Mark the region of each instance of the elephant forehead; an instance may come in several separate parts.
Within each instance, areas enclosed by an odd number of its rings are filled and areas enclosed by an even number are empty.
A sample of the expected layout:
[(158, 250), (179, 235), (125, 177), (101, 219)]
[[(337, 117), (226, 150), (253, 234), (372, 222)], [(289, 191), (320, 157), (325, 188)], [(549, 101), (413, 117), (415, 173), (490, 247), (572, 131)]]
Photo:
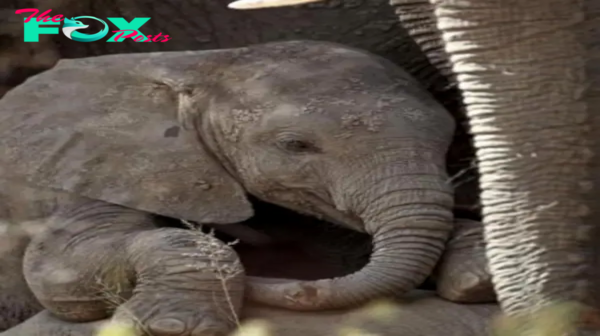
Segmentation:
[[(372, 88), (360, 83), (353, 87), (352, 77), (343, 81), (348, 85), (340, 89), (328, 85), (304, 83), (289, 83), (295, 86), (296, 90), (284, 89), (266, 80), (257, 81), (254, 85), (249, 85), (247, 90), (236, 93), (236, 99), (222, 100), (221, 110), (231, 115), (231, 119), (240, 124), (260, 121), (263, 126), (283, 127), (292, 126), (319, 126), (318, 130), (336, 131), (335, 130), (363, 129), (370, 132), (380, 132), (388, 129), (404, 135), (426, 133), (434, 130), (439, 131), (444, 129), (443, 125), (447, 124), (451, 130), (453, 123), (449, 114), (431, 97), (424, 94), (418, 96), (407, 90), (401, 84), (382, 87), (375, 84)], [(325, 78), (323, 82), (332, 82)]]
[(325, 63), (313, 60), (304, 60), (297, 62), (290, 60), (284, 60), (275, 62), (259, 61), (258, 64), (250, 63), (234, 67), (229, 70), (235, 74), (229, 78), (229, 85), (240, 91), (246, 92), (248, 96), (261, 97), (275, 93), (300, 96), (300, 97), (321, 94), (336, 97), (342, 97), (352, 93), (383, 94), (399, 88), (405, 88), (407, 95), (420, 85), (414, 79), (401, 69), (397, 67), (388, 68), (382, 64), (371, 59), (349, 59), (341, 58), (337, 62)]
[(410, 76), (396, 66), (389, 70), (372, 60), (365, 62), (361, 60), (334, 67), (308, 67), (304, 64), (280, 65), (274, 64), (266, 65), (267, 70), (261, 69), (251, 77), (231, 85), (236, 99), (227, 99), (226, 105), (239, 107), (230, 109), (236, 121), (255, 121), (261, 119), (272, 119), (283, 121), (295, 122), (299, 119), (317, 119), (347, 128), (365, 127), (368, 131), (378, 131), (387, 125), (397, 128), (404, 126), (413, 129), (439, 128), (441, 124), (454, 125), (449, 115), (439, 103)]

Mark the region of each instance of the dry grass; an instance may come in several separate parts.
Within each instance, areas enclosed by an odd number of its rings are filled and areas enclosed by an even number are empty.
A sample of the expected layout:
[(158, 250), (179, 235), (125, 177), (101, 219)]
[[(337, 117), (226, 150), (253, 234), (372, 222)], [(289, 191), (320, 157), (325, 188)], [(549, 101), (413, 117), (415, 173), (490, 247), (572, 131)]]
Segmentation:
[[(223, 265), (219, 262), (220, 256), (224, 251), (220, 246), (216, 246), (208, 252), (208, 258), (210, 261), (210, 267), (216, 271), (219, 280), (228, 306), (227, 309), (226, 314), (231, 317), (231, 320), (239, 329), (240, 325), (239, 317), (234, 307), (230, 292), (228, 290), (228, 281), (229, 281), (236, 276), (238, 276), (241, 271), (241, 265)], [(191, 230), (201, 231), (201, 227), (195, 226), (191, 223), (185, 220), (181, 220), (183, 224)], [(226, 244), (231, 247), (240, 241), (236, 240)], [(211, 230), (208, 234), (214, 237), (214, 230)]]

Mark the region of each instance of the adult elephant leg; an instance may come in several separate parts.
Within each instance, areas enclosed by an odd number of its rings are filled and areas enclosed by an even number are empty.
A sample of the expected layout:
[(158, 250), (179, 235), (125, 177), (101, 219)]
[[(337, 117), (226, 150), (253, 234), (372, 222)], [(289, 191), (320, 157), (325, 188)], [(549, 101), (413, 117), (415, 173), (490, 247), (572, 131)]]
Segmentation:
[(597, 187), (597, 141), (600, 124), (597, 80), (598, 74), (585, 67), (598, 57), (591, 53), (590, 37), (592, 19), (598, 17), (598, 5), (592, 1), (548, 0), (498, 1), (432, 0), (436, 8), (435, 13), (465, 102), (479, 162), (487, 255), (496, 291), (504, 311), (509, 314), (523, 313), (557, 302), (574, 300), (585, 304), (598, 305), (598, 298), (593, 289), (598, 240)]
[[(456, 87), (456, 79), (447, 53), (444, 47), (444, 43), (441, 32), (438, 28), (433, 5), (429, 0), (390, 0), (390, 4), (394, 9), (402, 26), (408, 34), (418, 45), (431, 64), (421, 70), (421, 77), (426, 79), (425, 82), (434, 83), (427, 87), (445, 106), (457, 121), (457, 127), (453, 142), (447, 156), (447, 168), (455, 189), (455, 208), (472, 214), (480, 212), (478, 183), (478, 173), (474, 166), (474, 160), (475, 155), (472, 143), (472, 137), (468, 130), (468, 123), (459, 91)], [(440, 81), (439, 76), (445, 78)]]
[(427, 0), (390, 0), (390, 3), (394, 8), (403, 26), (425, 54), (431, 63), (443, 75), (449, 78), (454, 79), (450, 63), (445, 50), (441, 33), (437, 28), (433, 5)]

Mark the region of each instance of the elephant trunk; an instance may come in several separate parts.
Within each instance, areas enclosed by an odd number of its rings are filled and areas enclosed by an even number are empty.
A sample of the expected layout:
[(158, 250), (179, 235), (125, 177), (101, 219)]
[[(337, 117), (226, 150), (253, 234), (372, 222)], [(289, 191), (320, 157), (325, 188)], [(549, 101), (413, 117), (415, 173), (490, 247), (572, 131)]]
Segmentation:
[[(247, 292), (252, 300), (271, 305), (297, 310), (335, 309), (357, 305), (378, 297), (402, 294), (415, 288), (430, 275), (442, 252), (452, 227), (452, 216), (453, 196), (446, 178), (438, 175), (406, 176), (386, 180), (372, 186), (368, 192), (360, 192), (361, 195), (368, 195), (360, 200), (350, 200), (352, 211), (359, 215), (365, 224), (366, 232), (373, 235), (373, 249), (370, 260), (361, 270), (342, 277), (312, 281), (282, 280), (272, 280), (261, 283), (259, 279), (251, 281)], [(372, 172), (366, 175), (377, 175)]]

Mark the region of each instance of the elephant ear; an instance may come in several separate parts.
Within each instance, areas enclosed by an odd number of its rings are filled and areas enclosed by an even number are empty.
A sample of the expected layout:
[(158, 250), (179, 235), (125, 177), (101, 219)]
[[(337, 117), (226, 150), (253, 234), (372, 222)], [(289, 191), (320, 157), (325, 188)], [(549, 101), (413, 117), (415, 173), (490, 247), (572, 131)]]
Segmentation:
[(200, 134), (203, 106), (209, 98), (206, 93), (208, 78), (199, 71), (213, 65), (204, 63), (220, 57), (210, 57), (210, 51), (113, 55), (61, 61), (53, 68), (33, 77), (11, 91), (0, 102), (0, 176), (33, 184), (39, 187), (61, 190), (88, 197), (166, 216), (208, 223), (232, 223), (242, 221), (252, 216), (253, 211), (242, 187), (219, 163), (202, 143)]

